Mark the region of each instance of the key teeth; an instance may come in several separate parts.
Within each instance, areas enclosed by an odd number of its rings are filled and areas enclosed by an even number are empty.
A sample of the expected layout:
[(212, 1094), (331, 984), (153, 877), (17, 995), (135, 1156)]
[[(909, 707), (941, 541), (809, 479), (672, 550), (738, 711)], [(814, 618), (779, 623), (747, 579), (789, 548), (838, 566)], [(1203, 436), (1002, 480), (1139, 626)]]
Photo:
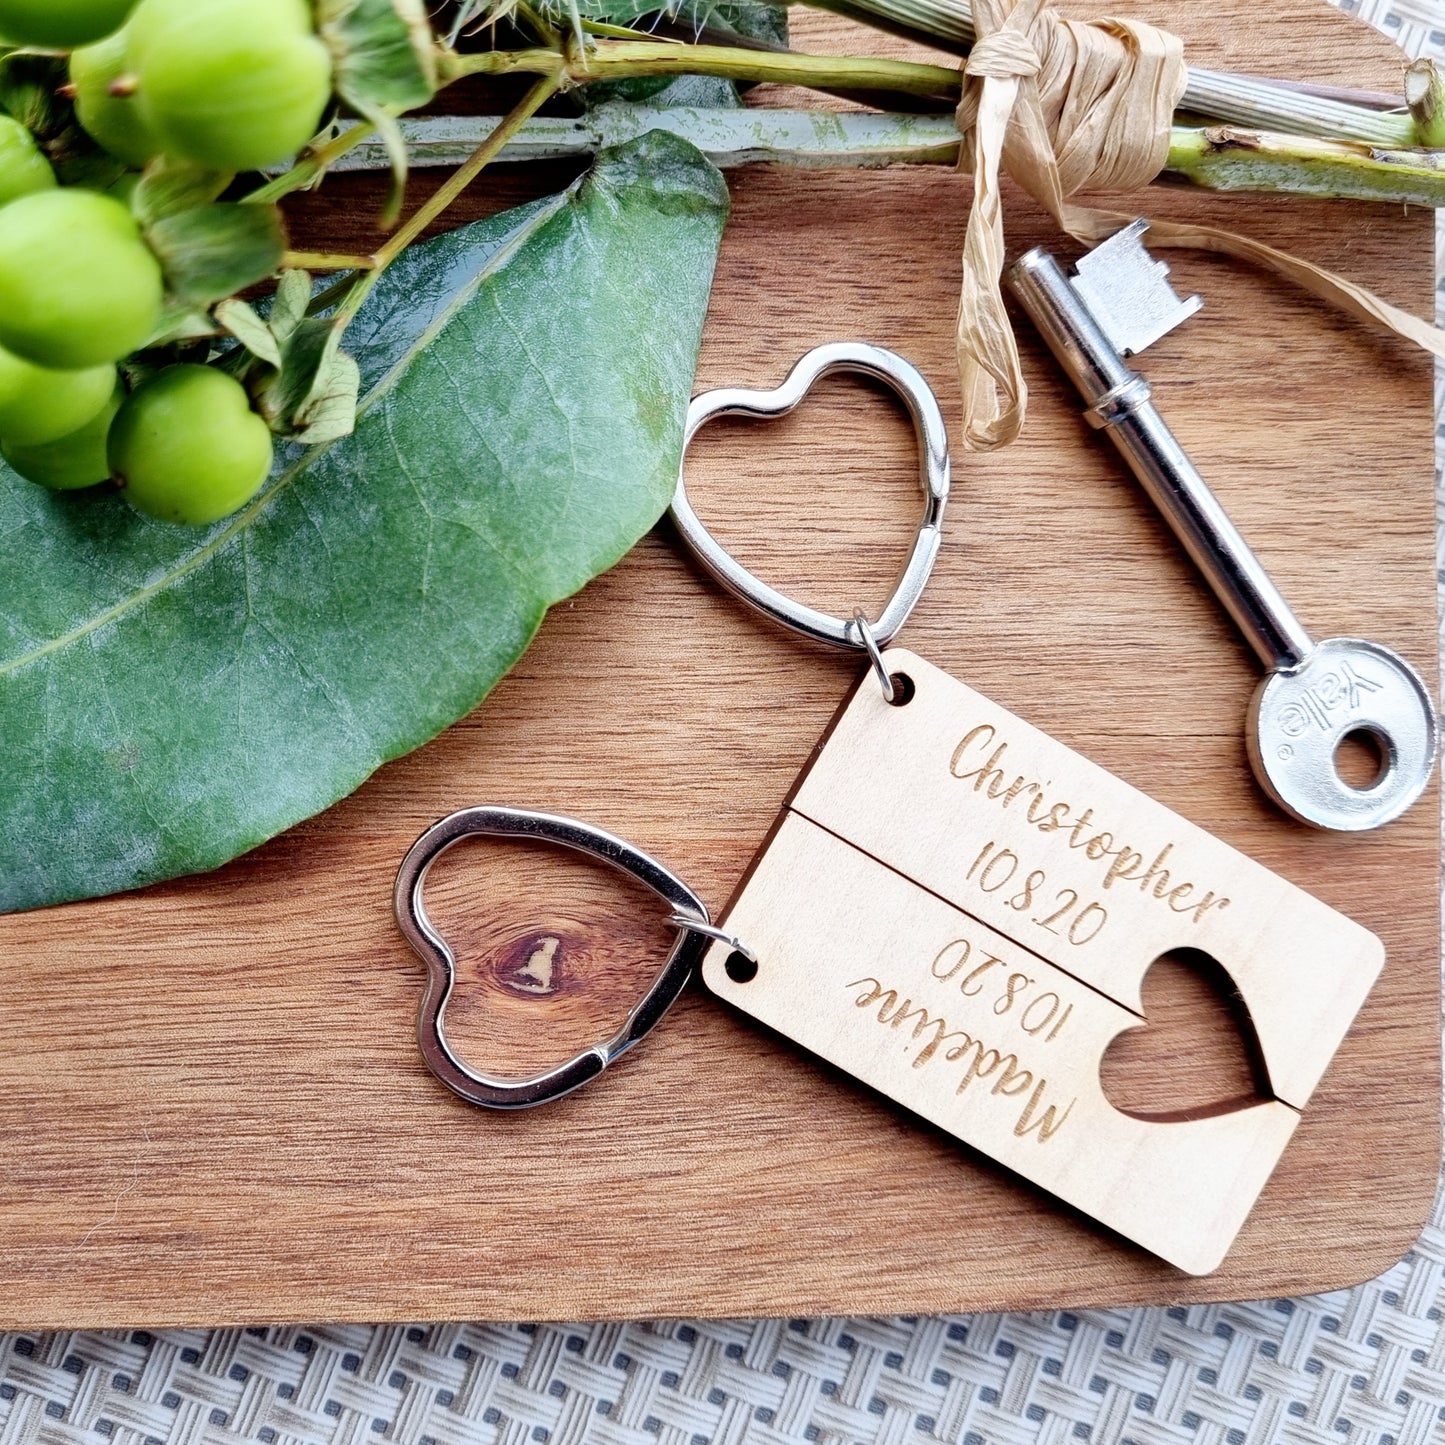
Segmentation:
[(1138, 355), (1198, 311), (1203, 303), (1198, 294), (1182, 299), (1169, 282), (1169, 264), (1153, 256), (1142, 243), (1148, 222), (1139, 218), (1079, 259), (1071, 284), (1120, 356)]

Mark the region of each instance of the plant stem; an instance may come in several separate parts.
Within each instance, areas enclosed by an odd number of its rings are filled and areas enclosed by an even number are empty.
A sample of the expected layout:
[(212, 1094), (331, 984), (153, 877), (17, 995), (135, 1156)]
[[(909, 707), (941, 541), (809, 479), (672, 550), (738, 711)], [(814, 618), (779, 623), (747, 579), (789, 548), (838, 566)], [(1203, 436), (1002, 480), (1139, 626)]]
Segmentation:
[(335, 253), (300, 251), (287, 251), (282, 264), (285, 269), (300, 269), (325, 272), (346, 271), (363, 271), (372, 269), (376, 263), (374, 258), (369, 256)]
[(354, 283), (356, 278), (353, 276), (340, 279), (313, 296), (307, 308), (307, 316), (320, 315), (343, 300)]
[(1445, 80), (1432, 59), (1423, 56), (1408, 67), (1405, 74), (1405, 92), (1407, 104), (1421, 144), (1430, 147), (1445, 146)]
[[(650, 107), (627, 102), (608, 102), (590, 109), (584, 117), (538, 117), (526, 123), (496, 160), (511, 163), (582, 157), (632, 140), (651, 130), (665, 129), (688, 140), (721, 167), (758, 162), (776, 162), (807, 168), (884, 166), (897, 163), (956, 164), (959, 137), (951, 116), (741, 108)], [(455, 166), (471, 153), (479, 136), (491, 133), (494, 117), (424, 117), (402, 122), (414, 166)], [(373, 170), (385, 165), (378, 147), (364, 144), (342, 161), (340, 169)]]
[[(828, 89), (862, 88), (906, 93), (956, 103), (961, 83), (957, 72), (949, 68), (892, 60), (776, 53), (734, 47), (687, 45), (674, 42), (597, 40), (581, 53), (542, 47), (461, 55), (446, 49), (439, 58), (439, 81), (442, 88), (471, 75), (538, 74), (553, 84), (543, 97), (593, 81), (655, 75), (702, 74), (751, 81), (763, 80)], [(294, 165), (245, 197), (247, 202), (272, 203), (315, 182), (376, 131), (373, 123), (364, 121), (346, 125), (327, 140), (314, 140)]]
[(1398, 149), (1420, 144), (1413, 118), (1402, 109), (1398, 112), (1383, 112), (1310, 95), (1274, 85), (1265, 79), (1190, 67), (1190, 83), (1181, 107), (1232, 124)]
[(1213, 127), (1181, 132), (1175, 130), (1167, 170), (1198, 185), (1217, 191), (1262, 191), (1445, 207), (1445, 154), (1417, 149), (1390, 151), (1313, 137), (1281, 136), (1229, 127)]
[(497, 76), (517, 73), (556, 74), (565, 69), (566, 59), (563, 50), (545, 47), (533, 47), (517, 50), (494, 50), (463, 54), (448, 50), (441, 53), (438, 59), (438, 77), (440, 86), (445, 87), (464, 77), (475, 75)]
[[(1416, 142), (1420, 114), (1399, 116), (1266, 85), (1244, 77), (1192, 70), (1191, 85), (1205, 77), (1214, 114), (1244, 118), (1252, 138), (1245, 143), (1232, 136), (1217, 144), (1197, 139), (1207, 132), (1193, 129), (1169, 167), (1195, 182), (1219, 189), (1280, 189), (1294, 193), (1355, 195), (1440, 204), (1436, 167), (1428, 159), (1415, 162), (1400, 154), (1290, 152), (1280, 133), (1314, 129), (1364, 145), (1398, 151)], [(951, 103), (960, 95), (961, 75), (949, 67), (871, 57), (826, 56), (712, 45), (599, 38), (583, 48), (568, 44), (562, 50), (540, 47), (462, 55), (448, 49), (440, 56), (439, 77), (443, 86), (469, 75), (535, 74), (541, 77), (522, 104), (541, 93), (527, 116), (551, 94), (599, 80), (689, 74), (833, 89), (885, 91)], [(972, 17), (965, 0), (819, 0), (842, 13), (960, 44), (972, 35)], [(372, 134), (370, 123), (361, 123), (312, 146), (292, 169), (263, 186), (246, 199), (270, 202), (314, 182)], [(849, 163), (824, 161), (829, 141), (814, 149), (812, 164)], [(830, 113), (819, 112), (814, 123), (826, 134)], [(877, 154), (865, 164), (887, 164), (889, 159)], [(458, 184), (463, 189), (472, 176), (464, 170)]]
[(247, 195), (244, 200), (249, 203), (274, 203), (297, 190), (303, 189), (322, 177), (335, 163), (355, 146), (376, 132), (374, 124), (368, 121), (353, 122), (325, 143), (311, 142), (293, 167)]
[[(560, 49), (563, 43), (563, 39), (560, 33), (543, 14), (525, 0), (518, 0), (512, 12), (515, 18), (533, 31), (534, 35), (545, 44)], [(459, 35), (459, 31), (454, 31), (450, 43), (454, 46)]]
[[(722, 167), (769, 161), (801, 168), (874, 167), (896, 164), (956, 164), (959, 138), (951, 116), (803, 110), (666, 108), (607, 103), (579, 118), (538, 117), (519, 128), (495, 159), (500, 162), (523, 162), (583, 156), (631, 140), (651, 129), (666, 129), (689, 140)], [(1344, 142), (1227, 127), (1174, 127), (1166, 172), (1186, 181), (1216, 190), (1265, 190), (1310, 196), (1398, 202), (1445, 208), (1445, 156), (1417, 150), (1386, 151)], [(492, 134), (499, 122), (493, 117), (448, 116), (403, 121), (413, 166), (455, 166), (472, 154), (479, 138)], [(342, 169), (384, 169), (388, 162), (379, 144), (361, 145), (339, 164)]]
[[(628, 27), (592, 20), (582, 17), (581, 23), (585, 34), (601, 38), (639, 41), (656, 43), (659, 39), (658, 35)], [(673, 44), (689, 43), (673, 38)]]
[[(1277, 85), (1267, 79), (1192, 67), (1180, 109), (1222, 121), (1282, 132), (1320, 136), (1400, 148), (1420, 143), (1412, 117), (1404, 112), (1393, 114)], [(966, 54), (977, 38), (970, 4), (965, 0), (805, 0), (810, 4), (872, 26), (960, 54)]]
[(962, 85), (958, 71), (954, 68), (880, 58), (812, 55), (794, 52), (768, 52), (738, 47), (598, 39), (584, 51), (561, 54), (545, 49), (443, 55), (440, 70), (446, 84), (467, 75), (502, 75), (523, 72), (558, 76), (560, 88), (565, 89), (600, 80), (690, 74), (826, 89), (874, 89), (956, 102)]
[[(1445, 86), (1433, 71), (1418, 80), (1414, 114), (1393, 115), (1231, 74), (1191, 70), (1190, 103), (1219, 115), (1254, 118), (1247, 128), (1175, 126), (1167, 169), (1195, 183), (1219, 190), (1251, 189), (1444, 205), (1439, 157), (1406, 151), (1431, 124), (1445, 132), (1445, 115), (1435, 103)], [(537, 122), (527, 139), (516, 134), (548, 96), (598, 80), (691, 74), (829, 89), (884, 91), (951, 104), (959, 95), (962, 77), (952, 68), (872, 57), (825, 56), (714, 45), (600, 38), (587, 43), (462, 55), (448, 49), (440, 56), (439, 75), (443, 86), (469, 75), (535, 74), (541, 78), (419, 214), (377, 253), (369, 275), (377, 274), (505, 148), (510, 159), (597, 149), (583, 122)], [(956, 157), (957, 137), (949, 117), (871, 116), (845, 119), (837, 112), (794, 113), (790, 132), (752, 141), (742, 132), (700, 145), (725, 165), (765, 157), (806, 165), (879, 165)], [(963, 48), (972, 38), (972, 15), (966, 0), (817, 0), (842, 14)], [(246, 199), (270, 202), (313, 182), (371, 136), (373, 128), (364, 121), (313, 145), (297, 164)], [(414, 153), (417, 164), (457, 164), (457, 146), (474, 143), (477, 121), (450, 118), (402, 122), (414, 148), (429, 126), (447, 130), (429, 154)], [(706, 126), (768, 127), (758, 117), (782, 112), (713, 112)], [(630, 115), (687, 134), (676, 113), (633, 108)], [(351, 315), (371, 284), (363, 275), (346, 309)], [(544, 134), (561, 136), (560, 153), (534, 141)], [(625, 124), (618, 113), (607, 127), (614, 138)], [(583, 127), (574, 135), (562, 135), (556, 127)], [(1202, 76), (1206, 95), (1195, 94)]]
[(359, 276), (338, 311), (338, 322), (343, 327), (350, 321), (381, 274), (427, 227), (450, 207), (525, 123), (560, 88), (561, 80), (557, 73), (543, 75), (509, 113), (499, 121), (470, 157), (371, 257), (371, 269)]

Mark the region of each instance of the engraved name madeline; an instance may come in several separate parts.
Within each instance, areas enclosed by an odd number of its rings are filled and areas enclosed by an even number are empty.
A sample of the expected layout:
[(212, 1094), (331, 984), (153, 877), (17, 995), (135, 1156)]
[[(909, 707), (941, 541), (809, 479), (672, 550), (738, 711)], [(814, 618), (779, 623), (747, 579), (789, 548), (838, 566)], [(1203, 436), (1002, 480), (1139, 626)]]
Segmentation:
[(1227, 909), (1231, 900), (1191, 880), (1178, 880), (1178, 867), (1167, 867), (1175, 846), (1171, 841), (1155, 852), (1153, 858), (1123, 842), (1096, 821), (1092, 806), (1080, 810), (1074, 802), (1052, 800), (1046, 790), (1052, 785), (1020, 774), (1010, 779), (1003, 766), (1009, 745), (991, 724), (973, 726), (958, 743), (950, 759), (950, 774), (960, 781), (971, 782), (973, 792), (998, 803), (1001, 810), (1014, 809), (1040, 834), (1061, 836), (1069, 849), (1103, 865), (1102, 888), (1108, 890), (1130, 886), (1198, 924), (1209, 912)]
[(922, 1069), (936, 1060), (961, 1067), (954, 1095), (964, 1095), (975, 1083), (974, 1096), (1020, 1101), (1012, 1131), (1017, 1138), (1033, 1135), (1039, 1144), (1046, 1143), (1063, 1128), (1077, 1099), (1071, 1097), (1061, 1110), (1057, 1102), (1045, 1102), (1049, 1088), (1048, 1079), (1022, 1066), (1018, 1055), (990, 1046), (983, 1038), (960, 1029), (951, 1029), (946, 1018), (932, 1013), (870, 975), (845, 984), (847, 990), (857, 990), (853, 1007), (867, 1012), (880, 1025), (907, 1035), (909, 1041), (923, 1043), (912, 1061), (912, 1069)]

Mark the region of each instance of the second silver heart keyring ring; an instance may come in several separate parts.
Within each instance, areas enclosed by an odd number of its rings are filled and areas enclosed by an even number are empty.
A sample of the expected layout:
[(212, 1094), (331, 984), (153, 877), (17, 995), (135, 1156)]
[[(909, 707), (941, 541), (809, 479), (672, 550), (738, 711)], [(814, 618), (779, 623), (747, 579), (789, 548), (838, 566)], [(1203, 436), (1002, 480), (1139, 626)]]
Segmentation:
[[(689, 404), (684, 437), (683, 460), (670, 514), (681, 537), (711, 574), (737, 597), (778, 623), (818, 642), (867, 651), (890, 703), (894, 689), (880, 656), (907, 620), (929, 580), (942, 540), (942, 519), (950, 488), (950, 465), (946, 427), (934, 393), (916, 368), (895, 353), (866, 343), (832, 343), (807, 352), (780, 387), (770, 391), (729, 388), (702, 393)], [(822, 376), (845, 371), (875, 378), (893, 389), (908, 409), (916, 434), (925, 507), (907, 563), (878, 618), (869, 620), (860, 608), (846, 621), (801, 604), (758, 579), (721, 546), (697, 516), (688, 497), (685, 480), (686, 450), (701, 427), (721, 416), (741, 416), (774, 419), (793, 411)]]

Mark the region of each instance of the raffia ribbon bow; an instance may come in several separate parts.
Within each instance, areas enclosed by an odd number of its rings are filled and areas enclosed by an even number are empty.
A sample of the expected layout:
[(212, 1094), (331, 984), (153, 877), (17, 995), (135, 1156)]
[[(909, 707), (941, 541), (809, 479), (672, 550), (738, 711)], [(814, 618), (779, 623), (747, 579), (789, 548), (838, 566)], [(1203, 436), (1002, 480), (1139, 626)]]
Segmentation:
[[(1070, 236), (1095, 245), (1135, 217), (1071, 204), (1067, 198), (1082, 190), (1131, 191), (1150, 183), (1167, 163), (1173, 115), (1187, 82), (1182, 40), (1166, 31), (1133, 20), (1076, 21), (1062, 17), (1039, 0), (973, 0), (977, 40), (965, 63), (958, 124), (963, 137), (961, 164), (973, 163), (974, 201), (966, 233), (958, 327), (958, 350), (965, 411), (965, 443), (976, 451), (1010, 444), (1021, 430), (1028, 400), (1016, 346), (1000, 290), (1005, 245), (999, 181), (1002, 169), (1028, 190)], [(1322, 267), (1234, 233), (1207, 226), (1150, 220), (1150, 244), (1220, 252), (1272, 270), (1350, 315), (1398, 334), (1445, 358), (1445, 333)]]

